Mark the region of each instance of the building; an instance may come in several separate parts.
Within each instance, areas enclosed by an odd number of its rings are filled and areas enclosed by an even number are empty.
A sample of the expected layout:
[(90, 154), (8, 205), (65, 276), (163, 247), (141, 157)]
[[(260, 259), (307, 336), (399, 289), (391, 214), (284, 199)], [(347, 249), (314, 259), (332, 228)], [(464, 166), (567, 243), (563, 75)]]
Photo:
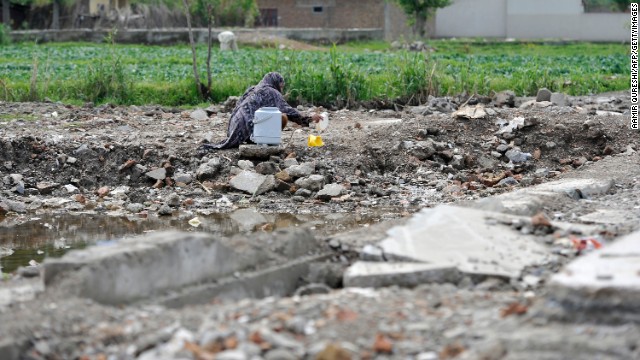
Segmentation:
[(260, 18), (257, 25), (264, 27), (303, 28), (346, 29), (384, 29), (385, 38), (389, 40), (411, 35), (411, 30), (406, 24), (406, 17), (400, 8), (388, 1), (382, 0), (257, 0), (260, 13)]

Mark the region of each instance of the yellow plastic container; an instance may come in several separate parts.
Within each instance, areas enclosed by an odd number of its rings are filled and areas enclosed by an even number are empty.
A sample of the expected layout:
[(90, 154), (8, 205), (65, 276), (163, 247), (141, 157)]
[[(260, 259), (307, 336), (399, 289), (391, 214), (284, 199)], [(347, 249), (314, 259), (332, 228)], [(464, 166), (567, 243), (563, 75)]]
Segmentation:
[(308, 140), (308, 146), (311, 147), (320, 147), (324, 145), (323, 141), (321, 137), (322, 136), (315, 136), (310, 134)]

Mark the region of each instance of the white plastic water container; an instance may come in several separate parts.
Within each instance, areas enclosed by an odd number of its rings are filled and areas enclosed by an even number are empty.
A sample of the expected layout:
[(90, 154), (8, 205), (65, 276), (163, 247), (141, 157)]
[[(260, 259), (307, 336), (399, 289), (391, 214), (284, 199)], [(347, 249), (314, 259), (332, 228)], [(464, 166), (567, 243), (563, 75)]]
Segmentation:
[(251, 136), (251, 140), (257, 144), (268, 144), (275, 145), (280, 144), (282, 131), (282, 115), (277, 107), (262, 107), (255, 112), (253, 123), (254, 124), (253, 133)]

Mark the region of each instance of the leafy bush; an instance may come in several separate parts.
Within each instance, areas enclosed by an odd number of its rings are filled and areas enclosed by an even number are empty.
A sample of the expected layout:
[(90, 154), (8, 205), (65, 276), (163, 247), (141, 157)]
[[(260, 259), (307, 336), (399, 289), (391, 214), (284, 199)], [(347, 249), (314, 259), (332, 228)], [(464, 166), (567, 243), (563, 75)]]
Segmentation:
[(6, 45), (10, 43), (11, 42), (11, 38), (9, 33), (10, 29), (6, 26), (4, 24), (0, 23), (0, 45)]

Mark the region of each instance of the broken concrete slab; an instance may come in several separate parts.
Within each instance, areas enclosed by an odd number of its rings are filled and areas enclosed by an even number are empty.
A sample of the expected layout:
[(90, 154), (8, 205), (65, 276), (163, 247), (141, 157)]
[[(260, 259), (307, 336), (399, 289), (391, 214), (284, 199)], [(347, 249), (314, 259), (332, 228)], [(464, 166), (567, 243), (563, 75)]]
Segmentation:
[(337, 197), (345, 193), (346, 190), (343, 185), (335, 183), (325, 185), (316, 195), (318, 199), (329, 201), (332, 198)]
[(607, 193), (611, 189), (614, 184), (614, 179), (601, 179), (587, 178), (585, 179), (565, 179), (537, 185), (529, 189), (530, 192), (541, 191), (548, 191), (560, 193), (564, 193), (575, 199), (589, 198), (595, 195), (602, 195)]
[(432, 264), (403, 262), (376, 262), (358, 261), (347, 269), (344, 274), (343, 281), (345, 287), (378, 287), (393, 286), (414, 287), (421, 284), (432, 283), (457, 283), (462, 276), (455, 265)]
[(240, 173), (232, 178), (229, 183), (232, 188), (243, 191), (252, 195), (259, 195), (274, 189), (276, 184), (274, 175), (264, 175), (249, 171), (241, 171)]
[(611, 209), (599, 209), (594, 212), (579, 217), (579, 220), (586, 223), (605, 224), (623, 224), (627, 222), (631, 222), (636, 221), (634, 216), (628, 211), (617, 210)]
[(164, 168), (157, 168), (157, 169), (147, 172), (145, 175), (153, 179), (158, 180), (164, 180), (166, 177), (166, 169)]
[(272, 296), (285, 296), (292, 295), (300, 284), (300, 278), (310, 273), (310, 265), (315, 262), (324, 261), (329, 258), (330, 254), (322, 254), (297, 258), (285, 264), (272, 267), (254, 272), (243, 273), (238, 276), (232, 276), (220, 279), (213, 283), (201, 284), (185, 288), (162, 297), (153, 299), (153, 304), (176, 308), (193, 305), (210, 303), (212, 299), (223, 300), (239, 300), (249, 298), (262, 298)]
[(209, 234), (173, 232), (163, 232), (146, 236), (121, 240), (113, 246), (105, 247), (93, 247), (78, 251), (73, 251), (59, 259), (47, 259), (44, 264), (44, 281), (46, 287), (54, 286), (73, 275), (77, 282), (74, 290), (81, 296), (88, 297), (105, 304), (121, 304), (147, 297), (159, 292), (218, 277), (222, 277), (268, 260), (267, 253), (262, 249), (244, 243), (243, 249), (231, 247)]
[(108, 247), (100, 246), (70, 252), (60, 259), (47, 259), (44, 264), (44, 277), (45, 289), (58, 288), (81, 297), (87, 297), (101, 303), (115, 305), (129, 303), (157, 296), (189, 286), (215, 281), (243, 271), (282, 264), (315, 252), (320, 246), (308, 229), (292, 229), (271, 234), (256, 235), (249, 238), (238, 236), (230, 239), (214, 237), (212, 234), (176, 232), (162, 232), (140, 237), (123, 239)]
[(389, 237), (380, 243), (387, 259), (393, 259), (451, 266), (455, 266), (461, 272), (474, 275), (484, 275), (517, 278), (525, 267), (545, 263), (549, 251), (534, 241), (533, 236), (526, 236), (495, 221), (487, 221), (494, 216), (503, 216), (502, 214), (460, 207), (442, 205), (432, 209), (424, 209), (412, 217), (405, 225), (392, 228), (388, 233)]
[(283, 153), (284, 149), (282, 146), (273, 146), (250, 144), (244, 144), (239, 146), (239, 154), (241, 158), (258, 159), (266, 160), (273, 156), (278, 156)]
[(472, 207), (479, 209), (502, 212), (516, 215), (531, 216), (541, 211), (544, 205), (549, 203), (570, 200), (577, 200), (605, 194), (610, 190), (614, 183), (613, 179), (564, 179), (537, 185), (529, 188), (503, 194), (487, 199), (478, 200)]
[[(595, 250), (588, 254), (573, 261), (560, 272), (551, 278), (549, 297), (554, 301), (561, 303), (566, 310), (573, 311), (582, 311), (586, 310), (626, 312), (640, 315), (640, 230), (626, 236), (599, 250)], [(640, 316), (636, 316), (634, 320), (640, 320)]]

